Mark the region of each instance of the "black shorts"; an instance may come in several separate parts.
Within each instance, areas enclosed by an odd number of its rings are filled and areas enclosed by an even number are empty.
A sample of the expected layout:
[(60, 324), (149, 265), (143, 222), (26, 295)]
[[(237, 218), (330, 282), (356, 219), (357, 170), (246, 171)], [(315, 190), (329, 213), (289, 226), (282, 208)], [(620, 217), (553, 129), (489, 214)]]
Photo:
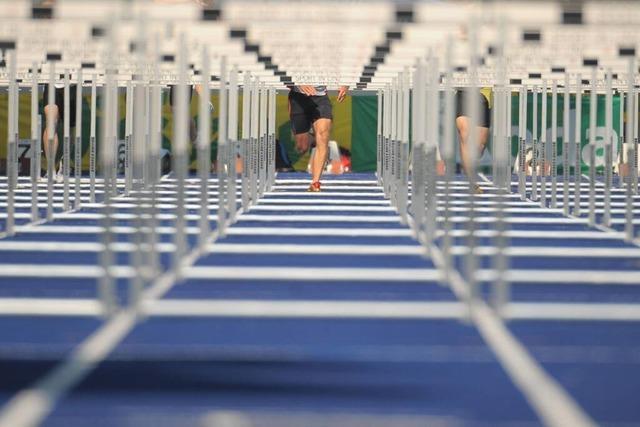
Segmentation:
[[(479, 113), (478, 125), (481, 127), (489, 128), (491, 123), (491, 110), (487, 99), (482, 93), (478, 92), (479, 104), (478, 115)], [(463, 116), (468, 116), (467, 109), (466, 101), (465, 99), (467, 94), (465, 90), (458, 90), (456, 93), (456, 118)]]
[[(174, 100), (177, 95), (177, 85), (170, 85), (169, 94), (169, 102), (172, 107), (174, 106)], [(188, 90), (189, 98), (189, 102), (190, 104), (193, 94), (193, 92), (191, 87), (190, 86)]]
[(333, 120), (332, 113), (332, 105), (327, 95), (319, 96), (309, 96), (293, 91), (289, 92), (289, 111), (292, 130), (294, 134), (300, 134), (308, 132), (315, 121), (321, 118), (329, 119)]
[[(72, 83), (69, 87), (69, 97), (70, 95), (69, 106), (70, 110), (69, 115), (70, 127), (75, 127), (76, 123), (76, 107), (77, 85)], [(59, 123), (64, 123), (64, 115), (67, 113), (64, 109), (64, 88), (55, 88), (55, 104), (58, 108), (59, 117), (58, 118)], [(45, 83), (43, 98), (43, 106), (49, 105), (48, 104), (49, 85)], [(43, 116), (43, 127), (46, 122), (46, 117)]]

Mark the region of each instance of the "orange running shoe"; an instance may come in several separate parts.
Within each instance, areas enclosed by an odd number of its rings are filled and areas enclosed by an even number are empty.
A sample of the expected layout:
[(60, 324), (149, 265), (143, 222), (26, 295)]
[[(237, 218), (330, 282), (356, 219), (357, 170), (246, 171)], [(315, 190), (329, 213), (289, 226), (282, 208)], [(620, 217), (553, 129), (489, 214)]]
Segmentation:
[(312, 182), (307, 190), (307, 192), (321, 192), (321, 185), (319, 181), (317, 182)]

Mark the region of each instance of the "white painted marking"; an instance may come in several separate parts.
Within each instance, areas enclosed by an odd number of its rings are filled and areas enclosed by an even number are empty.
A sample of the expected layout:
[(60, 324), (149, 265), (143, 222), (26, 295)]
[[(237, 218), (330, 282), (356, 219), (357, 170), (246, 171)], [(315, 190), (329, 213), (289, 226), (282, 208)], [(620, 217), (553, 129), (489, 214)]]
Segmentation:
[[(602, 258), (631, 259), (637, 258), (640, 263), (640, 249), (636, 248), (620, 248), (576, 247), (521, 246), (506, 247), (504, 254), (511, 257), (550, 258), (581, 258), (585, 257)], [(480, 256), (494, 256), (497, 252), (497, 248), (490, 246), (480, 246), (475, 248), (474, 253)], [(465, 246), (454, 246), (451, 251), (453, 255), (461, 256), (465, 255), (469, 252), (469, 248)]]
[[(322, 188), (323, 192), (338, 191), (352, 191), (356, 190), (367, 191), (376, 191), (383, 192), (382, 188), (376, 185), (338, 185), (334, 184), (330, 181), (322, 182)], [(288, 192), (291, 190), (306, 191), (309, 186), (309, 182), (301, 185), (293, 184), (284, 185), (277, 182), (274, 188), (273, 192), (281, 192), (283, 191)]]
[[(23, 277), (42, 278), (80, 278), (95, 279), (103, 275), (102, 268), (95, 265), (71, 265), (49, 264), (0, 264), (0, 277), (25, 278)], [(110, 269), (115, 278), (129, 278), (134, 276), (135, 270), (128, 266), (112, 266)]]
[[(30, 226), (31, 225), (20, 226), (16, 227), (16, 231), (20, 233), (54, 234), (99, 234), (104, 232), (104, 228), (99, 226), (90, 226), (72, 225), (68, 226), (56, 225), (50, 225), (46, 225)], [(135, 227), (121, 226), (115, 226), (110, 229), (117, 234), (131, 234), (137, 231)], [(159, 234), (175, 234), (176, 229), (173, 227), (157, 227), (155, 231)], [(187, 234), (199, 234), (201, 230), (197, 227), (187, 227), (186, 230)]]
[(356, 206), (340, 205), (336, 206), (324, 205), (270, 205), (260, 204), (250, 208), (250, 212), (270, 211), (305, 212), (395, 212), (396, 210), (390, 206)]
[[(504, 234), (511, 238), (516, 238), (531, 239), (538, 238), (564, 240), (575, 239), (617, 240), (625, 235), (621, 232), (614, 234), (605, 234), (599, 231), (580, 230), (576, 231), (556, 230), (558, 231), (536, 230), (508, 230)], [(486, 229), (474, 231), (474, 235), (478, 237), (495, 237), (497, 234), (496, 230)], [(469, 234), (467, 230), (457, 229), (451, 232), (452, 237), (465, 237)], [(439, 230), (437, 234), (439, 236), (444, 235), (444, 230)]]
[[(344, 179), (338, 180), (326, 180), (322, 183), (326, 185), (332, 184), (337, 185), (351, 185), (374, 186), (378, 186), (377, 180), (373, 179), (354, 180)], [(307, 179), (290, 179), (288, 178), (276, 179), (275, 184), (277, 186), (281, 185), (298, 184), (305, 184), (308, 186), (311, 180), (310, 177)]]
[[(590, 285), (640, 285), (640, 271), (589, 270), (585, 269), (567, 270), (544, 270), (522, 269), (511, 269), (506, 272), (506, 281), (514, 283), (526, 283), (545, 284), (568, 283)], [(493, 281), (496, 276), (496, 270), (479, 270), (477, 274), (478, 279), (484, 281)]]
[[(104, 244), (96, 242), (75, 242), (35, 241), (0, 241), (0, 251), (25, 251), (48, 252), (101, 252), (104, 248)], [(111, 250), (118, 252), (132, 252), (136, 250), (136, 245), (128, 242), (115, 242), (110, 245)], [(165, 253), (174, 251), (176, 246), (172, 243), (164, 243), (160, 242), (156, 244), (157, 250)]]
[[(461, 319), (467, 314), (468, 308), (465, 304), (458, 302), (356, 301), (264, 300), (165, 300), (148, 302), (143, 308), (144, 313), (149, 316), (186, 317), (240, 317), (309, 318), (360, 318), (407, 319)], [(640, 304), (560, 303), (516, 303), (505, 306), (505, 317), (511, 320), (602, 321), (616, 321), (635, 322), (640, 321)]]
[(380, 192), (370, 192), (328, 191), (324, 191), (317, 193), (302, 191), (272, 191), (264, 193), (266, 197), (281, 196), (280, 195), (289, 197), (293, 196), (300, 197), (308, 197), (323, 198), (339, 196), (346, 198), (353, 198), (374, 197), (380, 199), (384, 197), (384, 193)]
[(424, 249), (418, 245), (323, 245), (309, 244), (305, 245), (301, 244), (239, 244), (217, 243), (206, 248), (211, 253), (227, 253), (240, 254), (244, 253), (261, 254), (315, 254), (338, 255), (379, 255), (396, 256), (419, 255), (424, 254)]
[(372, 269), (348, 268), (327, 268), (323, 267), (313, 268), (301, 268), (291, 267), (287, 268), (271, 267), (218, 267), (196, 266), (186, 270), (184, 276), (189, 279), (207, 279), (211, 280), (220, 279), (272, 280), (308, 280), (331, 281), (378, 281), (401, 282), (429, 282), (441, 280), (441, 275), (437, 270), (429, 269), (376, 268)]
[[(141, 312), (146, 316), (169, 317), (235, 317), (314, 318), (365, 318), (400, 319), (459, 319), (466, 315), (468, 306), (459, 302), (355, 301), (272, 300), (168, 300), (144, 301)], [(538, 303), (511, 302), (504, 309), (505, 318), (512, 320), (557, 321), (611, 321), (634, 322), (640, 321), (640, 304), (608, 303)], [(97, 317), (102, 314), (102, 306), (95, 299), (29, 298), (0, 298), (0, 316), (48, 316)]]
[(409, 237), (413, 235), (411, 230), (402, 228), (394, 229), (356, 228), (314, 228), (304, 229), (292, 227), (250, 227), (234, 226), (227, 230), (227, 235), (249, 235), (272, 236), (317, 236), (362, 237)]
[(270, 198), (268, 199), (262, 199), (258, 201), (257, 206), (279, 205), (283, 204), (288, 205), (344, 205), (348, 205), (352, 206), (357, 205), (371, 205), (369, 206), (379, 205), (391, 207), (389, 200), (360, 200), (338, 199), (332, 199), (318, 198), (314, 199), (304, 198)]
[(365, 223), (399, 223), (400, 217), (396, 215), (381, 216), (377, 215), (365, 216), (359, 216), (355, 215), (351, 216), (347, 215), (264, 215), (260, 214), (254, 215), (250, 214), (246, 214), (239, 218), (239, 224), (244, 221), (265, 222), (333, 222), (344, 223), (348, 222)]
[(371, 318), (394, 319), (458, 319), (465, 313), (465, 306), (458, 302), (404, 302), (330, 301), (295, 301), (229, 300), (206, 301), (198, 300), (162, 300), (149, 303), (143, 307), (144, 313), (152, 316), (243, 317), (314, 318)]
[(504, 308), (506, 317), (513, 320), (527, 320), (531, 319), (540, 320), (573, 321), (579, 320), (584, 321), (640, 321), (640, 304), (604, 303), (509, 303)]
[(97, 299), (73, 299), (51, 298), (0, 298), (0, 315), (9, 316), (90, 316), (95, 317), (100, 316), (103, 312), (103, 308)]
[[(65, 212), (54, 214), (54, 220), (100, 220), (105, 218), (105, 215), (101, 213), (81, 212)], [(137, 214), (131, 213), (113, 213), (110, 217), (116, 220), (133, 220), (139, 217)], [(174, 214), (166, 213), (159, 213), (154, 216), (158, 220), (174, 220), (178, 217)], [(183, 217), (187, 220), (195, 221), (200, 218), (200, 214), (187, 214)], [(218, 215), (210, 215), (207, 217), (211, 220), (216, 220)], [(151, 216), (143, 213), (140, 218), (150, 218)]]

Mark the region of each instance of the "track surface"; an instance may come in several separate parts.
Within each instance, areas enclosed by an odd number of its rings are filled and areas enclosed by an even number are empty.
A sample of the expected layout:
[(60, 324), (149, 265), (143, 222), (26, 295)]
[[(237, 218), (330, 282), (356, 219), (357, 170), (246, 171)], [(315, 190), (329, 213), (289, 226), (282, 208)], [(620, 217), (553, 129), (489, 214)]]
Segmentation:
[[(305, 194), (307, 174), (280, 174), (275, 188), (245, 214), (184, 272), (184, 280), (168, 288), (159, 301), (149, 304), (156, 314), (140, 321), (77, 386), (70, 389), (44, 421), (45, 426), (236, 426), (357, 425), (513, 426), (540, 425), (541, 421), (492, 348), (472, 324), (458, 319), (465, 310), (436, 267), (388, 202), (371, 174), (328, 178), (321, 194)], [(613, 319), (623, 305), (637, 315), (640, 299), (640, 247), (623, 241), (624, 209), (614, 205), (612, 230), (591, 229), (584, 218), (570, 218), (513, 194), (508, 203), (510, 275), (515, 316), (507, 323), (508, 331), (593, 420), (605, 426), (640, 425), (640, 319)], [(86, 205), (78, 212), (63, 214), (58, 206), (54, 222), (28, 226), (29, 200), (19, 200), (18, 235), (0, 240), (0, 302), (60, 299), (87, 305), (97, 296), (97, 278), (84, 276), (98, 261), (101, 205)], [(17, 392), (30, 386), (69, 358), (71, 352), (104, 326), (103, 320), (91, 315), (4, 315), (0, 319), (0, 403), (11, 407)], [(494, 191), (485, 183), (485, 194), (477, 198), (479, 208), (479, 279), (487, 296), (492, 272)], [(119, 299), (126, 302), (128, 284), (130, 208), (122, 196), (117, 207), (119, 232), (117, 254)], [(457, 269), (462, 270), (465, 250), (466, 210), (469, 199), (462, 178), (455, 183), (454, 251)], [(165, 269), (170, 265), (173, 226), (172, 185), (167, 181), (160, 221), (161, 260)], [(188, 235), (191, 246), (197, 241), (197, 182), (188, 197)], [(197, 313), (197, 303), (220, 301), (234, 313)], [(409, 303), (424, 303), (436, 311), (431, 318), (408, 317)], [(210, 212), (211, 225), (215, 227), (218, 189), (212, 184)], [(196, 308), (189, 314), (169, 314), (173, 305)], [(341, 315), (317, 313), (345, 306)], [(623, 202), (622, 190), (615, 190), (613, 202)], [(55, 273), (53, 267), (63, 265), (67, 272)], [(526, 304), (536, 304), (528, 313), (522, 314)], [(575, 314), (579, 304), (588, 314)], [(3, 181), (1, 202), (7, 200)], [(349, 319), (343, 313), (362, 313)], [(640, 199), (635, 198), (636, 219)], [(583, 214), (587, 208), (585, 186)]]

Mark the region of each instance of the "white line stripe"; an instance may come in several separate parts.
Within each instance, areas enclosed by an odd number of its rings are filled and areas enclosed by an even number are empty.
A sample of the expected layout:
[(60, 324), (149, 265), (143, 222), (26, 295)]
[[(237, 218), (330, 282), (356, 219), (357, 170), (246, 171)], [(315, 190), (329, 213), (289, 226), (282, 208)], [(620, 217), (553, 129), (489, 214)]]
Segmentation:
[[(531, 239), (538, 238), (563, 240), (576, 239), (616, 240), (617, 240), (625, 235), (621, 232), (614, 234), (605, 234), (599, 231), (573, 231), (559, 230), (555, 231), (539, 230), (507, 230), (505, 233), (506, 236), (512, 238), (520, 238)], [(494, 237), (498, 234), (496, 230), (486, 229), (474, 231), (474, 235), (478, 237)], [(465, 237), (469, 234), (467, 230), (458, 229), (452, 231), (451, 234), (454, 237)], [(445, 235), (443, 230), (438, 230), (437, 236)]]
[[(94, 265), (71, 265), (49, 264), (0, 264), (0, 277), (25, 278), (25, 277), (44, 278), (80, 278), (95, 279), (103, 276), (102, 267)], [(129, 266), (111, 266), (110, 269), (115, 278), (129, 278), (134, 276), (135, 270)]]
[[(347, 223), (357, 222), (358, 223), (399, 223), (399, 216), (395, 215), (380, 216), (332, 215), (258, 215), (246, 214), (240, 219), (243, 221), (266, 222), (324, 222)], [(579, 219), (560, 217), (512, 217), (504, 219), (507, 223), (516, 224), (582, 224), (587, 222), (587, 219)], [(497, 217), (488, 216), (476, 217), (476, 222), (481, 223), (493, 223), (497, 221)], [(453, 216), (448, 219), (456, 223), (465, 223), (469, 221), (469, 217), (463, 216)], [(437, 217), (438, 221), (443, 222), (445, 217)]]
[[(433, 269), (410, 269), (378, 268), (367, 269), (351, 268), (291, 268), (269, 267), (217, 267), (197, 266), (186, 270), (185, 276), (192, 279), (240, 279), (263, 280), (321, 280), (396, 281), (403, 282), (436, 281), (442, 278), (438, 271)], [(539, 284), (594, 285), (640, 285), (640, 273), (632, 271), (588, 270), (551, 270), (511, 269), (506, 274), (506, 279), (515, 285), (523, 283)], [(0, 277), (63, 278), (78, 278), (95, 279), (102, 276), (101, 267), (90, 265), (28, 264), (0, 264)], [(111, 266), (112, 274), (118, 278), (130, 278), (135, 274), (135, 270), (129, 266)], [(479, 281), (492, 282), (496, 280), (497, 270), (483, 269), (477, 272), (476, 276)]]
[(184, 276), (189, 279), (235, 279), (258, 280), (282, 280), (357, 281), (424, 282), (438, 281), (443, 277), (436, 269), (407, 269), (379, 268), (371, 269), (349, 268), (309, 268), (251, 267), (216, 267), (196, 266), (186, 270)]
[[(355, 185), (378, 186), (377, 180), (373, 179), (354, 180), (344, 179), (337, 180), (325, 180), (322, 184), (334, 184)], [(311, 180), (310, 175), (308, 179), (292, 179), (288, 178), (276, 179), (275, 184), (276, 186), (280, 185), (297, 184), (305, 184), (308, 186)]]
[(423, 255), (425, 252), (421, 246), (417, 245), (319, 245), (313, 244), (309, 245), (295, 244), (239, 244), (217, 243), (207, 248), (207, 251), (211, 253), (254, 254), (311, 254), (334, 255), (381, 255), (394, 256)]
[[(346, 237), (413, 237), (412, 231), (404, 228), (392, 229), (362, 228), (313, 228), (305, 229), (290, 227), (248, 227), (234, 226), (227, 231), (229, 235), (281, 236), (323, 236)], [(505, 234), (511, 238), (524, 238), (528, 239), (539, 238), (564, 240), (577, 239), (618, 240), (620, 237), (624, 237), (624, 233), (607, 234), (597, 231), (569, 231), (561, 230), (555, 231), (533, 230), (509, 230)], [(495, 230), (485, 229), (487, 230), (476, 230), (475, 235), (479, 237), (495, 237), (497, 234)], [(464, 237), (468, 235), (468, 230), (453, 230), (451, 234), (454, 237)], [(444, 232), (440, 229), (437, 236), (442, 236)]]
[[(157, 300), (145, 305), (143, 309), (145, 314), (151, 316), (200, 317), (260, 317), (293, 318), (372, 318), (395, 319), (460, 319), (467, 314), (467, 306), (461, 302), (351, 301), (265, 300), (185, 300)], [(636, 322), (640, 321), (640, 304), (546, 303), (511, 303), (505, 307), (506, 317), (511, 320), (604, 321), (615, 321)]]
[[(98, 226), (91, 226), (71, 225), (67, 226), (59, 225), (50, 225), (46, 225), (32, 226), (28, 225), (16, 227), (16, 231), (20, 233), (53, 234), (99, 234), (103, 232), (105, 228)], [(125, 226), (116, 226), (111, 228), (112, 231), (119, 234), (131, 234), (135, 232), (137, 228)], [(176, 229), (173, 227), (156, 227), (155, 231), (159, 234), (175, 234)], [(187, 234), (198, 234), (202, 231), (197, 227), (187, 227), (186, 230)]]
[[(511, 246), (504, 249), (504, 254), (510, 257), (553, 258), (579, 258), (583, 257), (606, 258), (637, 258), (640, 262), (640, 249), (623, 247), (609, 248), (587, 247), (559, 247), (537, 246)], [(490, 246), (480, 246), (475, 248), (474, 253), (480, 256), (494, 256), (497, 252), (497, 248)], [(452, 254), (457, 256), (466, 255), (469, 251), (468, 246), (454, 246), (451, 251)]]
[(355, 206), (341, 205), (337, 206), (321, 205), (269, 205), (262, 204), (251, 207), (249, 212), (260, 211), (287, 211), (292, 212), (296, 211), (309, 212), (395, 212), (396, 210), (390, 206)]
[(271, 198), (269, 199), (262, 199), (258, 201), (257, 206), (278, 205), (284, 204), (299, 205), (321, 205), (325, 204), (330, 205), (381, 205), (391, 207), (389, 200), (360, 200), (338, 199), (329, 199), (319, 198), (315, 199), (303, 198)]
[(640, 304), (600, 303), (509, 303), (504, 308), (506, 317), (513, 320), (526, 320), (531, 319), (542, 320), (577, 321), (575, 320), (592, 321), (640, 321)]
[(265, 197), (281, 196), (285, 196), (289, 197), (293, 196), (300, 197), (309, 197), (322, 198), (339, 196), (345, 198), (351, 198), (374, 197), (380, 199), (384, 197), (384, 192), (352, 192), (344, 191), (346, 192), (336, 191), (332, 192), (328, 191), (323, 191), (319, 193), (315, 193), (303, 191), (272, 191), (265, 193)]
[(457, 302), (406, 302), (326, 301), (296, 301), (228, 300), (209, 301), (193, 300), (161, 300), (147, 304), (144, 308), (145, 314), (152, 316), (180, 316), (235, 317), (340, 318), (425, 319), (459, 319), (464, 313), (465, 306)]
[[(234, 227), (228, 230), (227, 234), (232, 235), (301, 236), (380, 237), (404, 237), (413, 235), (411, 231), (406, 229), (347, 228), (326, 228), (310, 229), (271, 227)], [(567, 231), (561, 230), (555, 231), (533, 230), (510, 230), (505, 233), (509, 238), (524, 238), (529, 239), (538, 238), (563, 240), (570, 239), (618, 240), (625, 237), (623, 232), (605, 233), (598, 231)], [(17, 231), (21, 233), (64, 234), (100, 234), (104, 228), (97, 226), (73, 226), (43, 225), (39, 226), (25, 225), (16, 227)], [(474, 234), (478, 237), (496, 237), (496, 230), (485, 229), (487, 230), (477, 230)], [(116, 226), (112, 231), (123, 234), (130, 234), (136, 231), (133, 227)], [(175, 234), (175, 227), (160, 227), (155, 230), (160, 234)], [(467, 230), (453, 230), (451, 234), (454, 237), (464, 237), (468, 235)], [(187, 234), (199, 234), (200, 230), (196, 227), (186, 227)], [(440, 229), (437, 236), (442, 236), (444, 232)]]
[[(313, 200), (303, 199), (293, 199), (289, 200), (283, 199), (270, 199), (252, 207), (251, 211), (279, 210), (284, 211), (329, 211), (338, 210), (372, 212), (396, 211), (387, 201), (361, 201), (357, 203), (350, 201), (341, 201), (323, 200), (319, 203)], [(531, 207), (529, 203), (523, 203), (513, 202), (503, 211), (509, 213), (555, 213), (562, 214), (562, 209)], [(476, 212), (497, 212), (496, 202), (489, 201), (482, 203), (478, 202), (478, 205), (483, 205), (488, 207), (475, 207)], [(470, 203), (463, 201), (452, 201), (453, 207), (448, 209), (452, 212), (466, 212), (470, 210), (465, 206)], [(624, 203), (612, 203), (610, 213), (621, 215), (625, 213)], [(136, 209), (137, 205), (130, 203), (113, 203), (111, 208), (120, 209)], [(82, 204), (84, 209), (103, 209), (105, 205), (98, 203), (89, 203), (87, 197), (87, 202)], [(176, 210), (176, 205), (172, 203), (162, 203), (155, 206), (159, 210)], [(31, 208), (32, 204), (26, 202), (13, 204), (17, 208)], [(187, 209), (197, 210), (202, 206), (193, 202), (185, 205)], [(218, 204), (209, 204), (208, 209), (214, 211), (218, 209)], [(37, 205), (44, 210), (47, 206), (44, 200)], [(444, 211), (444, 202), (440, 201), (438, 211)], [(63, 203), (53, 203), (54, 208), (63, 208)], [(597, 208), (595, 213), (604, 213), (603, 208)], [(7, 203), (0, 203), (0, 208), (7, 208)], [(640, 205), (633, 212), (640, 213)], [(586, 207), (587, 203), (581, 204)], [(600, 202), (598, 205), (603, 206)]]
[[(322, 188), (323, 192), (328, 191), (340, 191), (344, 190), (349, 191), (357, 190), (368, 191), (376, 191), (383, 192), (382, 188), (378, 186), (368, 185), (335, 185), (330, 182), (322, 182)], [(273, 191), (278, 192), (294, 190), (299, 190), (306, 191), (309, 185), (309, 181), (304, 185), (298, 185), (294, 184), (288, 185), (283, 185), (279, 183), (276, 183)]]
[[(566, 270), (545, 270), (523, 269), (510, 269), (505, 273), (505, 278), (508, 282), (517, 283), (526, 283), (545, 284), (568, 283), (591, 285), (640, 285), (640, 272), (636, 271), (587, 270), (586, 269)], [(478, 280), (492, 282), (496, 279), (496, 270), (479, 270), (476, 275)]]
[[(106, 217), (103, 213), (81, 212), (64, 212), (60, 213), (54, 214), (54, 220), (100, 220)], [(143, 215), (139, 216), (133, 213), (113, 213), (110, 217), (117, 220), (133, 220), (139, 217), (144, 218), (150, 218), (150, 215)], [(154, 216), (158, 220), (174, 220), (178, 217), (174, 214), (166, 213), (159, 213)], [(183, 217), (187, 220), (195, 221), (200, 218), (200, 214), (187, 214)], [(216, 220), (218, 216), (212, 214), (207, 217), (212, 220)]]
[(246, 214), (239, 218), (239, 223), (244, 221), (265, 222), (338, 222), (343, 223), (347, 222), (368, 223), (399, 223), (400, 217), (396, 215), (380, 216), (367, 216), (327, 215), (266, 215), (260, 214), (258, 215)]
[(103, 312), (102, 306), (97, 299), (73, 299), (51, 298), (0, 298), (0, 314), (7, 316), (90, 316), (95, 317), (100, 316)]
[[(505, 222), (511, 224), (583, 224), (587, 223), (587, 218), (583, 219), (559, 217), (509, 217), (504, 219)], [(492, 216), (484, 216), (480, 217), (476, 217), (474, 222), (481, 223), (493, 223), (497, 221), (497, 218)], [(449, 221), (464, 223), (468, 222), (470, 218), (466, 216), (452, 216)], [(438, 217), (438, 221), (442, 222), (444, 221), (444, 217)]]
[[(104, 244), (96, 242), (72, 242), (32, 241), (0, 241), (0, 251), (26, 251), (49, 252), (101, 252), (104, 248)], [(134, 252), (137, 248), (135, 244), (127, 242), (115, 242), (110, 245), (111, 250), (118, 252)], [(157, 250), (161, 252), (171, 252), (175, 250), (175, 245), (172, 243), (156, 243)]]
[[(138, 207), (136, 204), (123, 202), (111, 203), (111, 207), (117, 209), (134, 209)], [(105, 206), (101, 203), (92, 203), (88, 202), (89, 198), (86, 198), (87, 202), (82, 204), (82, 209), (103, 209)], [(167, 203), (156, 204), (156, 208), (165, 210), (176, 209), (177, 207), (175, 204)], [(15, 208), (30, 208), (33, 203), (28, 203), (14, 203)], [(188, 209), (198, 209), (202, 206), (198, 204), (187, 204), (184, 206)], [(211, 210), (217, 210), (219, 205), (211, 204), (207, 207)], [(63, 203), (53, 203), (53, 208), (63, 208)], [(46, 208), (47, 204), (44, 202), (37, 205), (41, 208)], [(0, 203), (0, 208), (7, 207), (7, 203)], [(142, 204), (141, 207), (150, 207), (150, 204)]]
[(356, 228), (314, 228), (304, 229), (292, 227), (287, 228), (283, 227), (247, 227), (235, 226), (227, 230), (227, 235), (284, 236), (322, 236), (347, 237), (405, 237), (413, 235), (411, 230), (402, 228), (394, 229)]
[[(411, 319), (459, 319), (466, 315), (468, 306), (459, 302), (358, 301), (270, 300), (180, 300), (156, 300), (143, 302), (142, 313), (147, 316), (168, 317), (223, 317), (326, 318), (356, 318)], [(545, 303), (511, 302), (504, 309), (505, 318), (512, 320), (573, 321), (611, 321), (636, 322), (640, 321), (640, 304), (608, 303)], [(96, 317), (102, 315), (102, 308), (97, 300), (88, 299), (32, 298), (0, 298), (0, 316), (49, 316)]]
[[(31, 214), (26, 212), (15, 212), (14, 214), (14, 218), (19, 219), (29, 219), (31, 218)], [(8, 217), (8, 213), (4, 212), (0, 212), (0, 219), (5, 219)]]
[[(250, 212), (257, 211), (290, 211), (315, 212), (319, 211), (340, 212), (348, 211), (359, 212), (397, 212), (392, 206), (347, 206), (303, 205), (278, 205), (272, 206), (261, 204), (251, 208)], [(503, 210), (504, 213), (521, 214), (545, 214), (562, 213), (548, 208), (515, 207), (511, 207)], [(489, 213), (498, 212), (498, 207), (477, 207), (473, 209), (477, 212)], [(466, 207), (455, 206), (448, 209), (451, 212), (469, 212), (470, 208)], [(616, 214), (621, 215), (625, 213), (625, 209), (610, 209), (612, 215)], [(441, 206), (437, 208), (439, 212), (445, 211), (445, 207)], [(595, 213), (602, 213), (604, 209), (597, 209)], [(640, 212), (639, 207), (636, 212)]]

